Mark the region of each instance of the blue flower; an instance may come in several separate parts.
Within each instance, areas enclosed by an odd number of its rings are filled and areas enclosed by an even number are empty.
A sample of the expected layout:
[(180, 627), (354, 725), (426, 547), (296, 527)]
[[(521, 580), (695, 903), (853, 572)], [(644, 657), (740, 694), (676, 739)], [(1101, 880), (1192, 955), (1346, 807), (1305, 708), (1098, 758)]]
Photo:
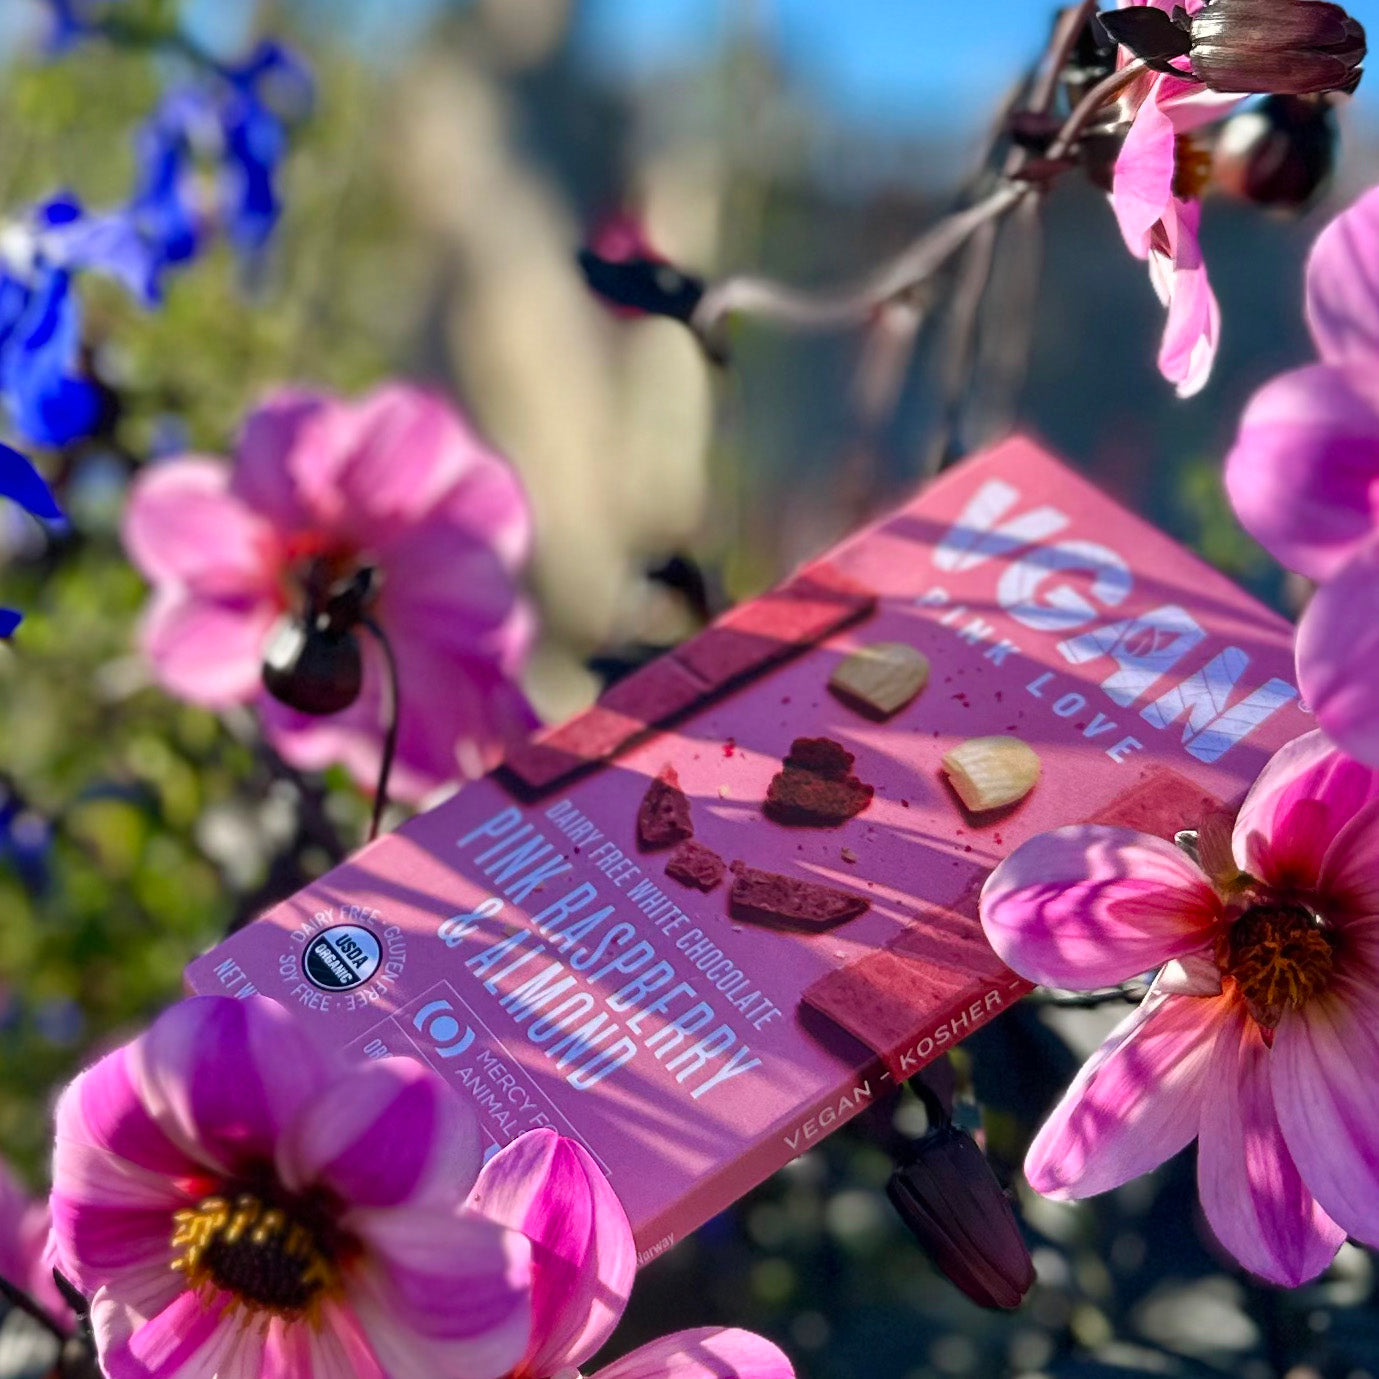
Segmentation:
[(51, 14), (51, 26), (47, 40), (48, 54), (58, 57), (95, 31), (106, 8), (117, 0), (45, 0)]
[[(63, 523), (65, 519), (47, 485), (26, 457), (10, 447), (0, 444), (0, 493), (36, 517), (46, 522)], [(0, 639), (8, 639), (20, 624), (23, 615), (16, 610), (0, 608)], [(0, 831), (5, 822), (0, 817)], [(4, 846), (0, 842), (0, 853)]]
[[(277, 187), (278, 172), (288, 150), (288, 127), (308, 114), (313, 98), (313, 81), (303, 60), (281, 44), (266, 40), (241, 63), (214, 67), (197, 82), (170, 89), (138, 134), (135, 148), (140, 171), (129, 216), (155, 247), (162, 268), (188, 262), (200, 251), (213, 228), (219, 228), (240, 254), (251, 259), (264, 249), (282, 215)], [(201, 170), (212, 170), (215, 190), (207, 197)]]
[(54, 839), (52, 823), (33, 810), (8, 780), (0, 777), (0, 865), (8, 865), (31, 894), (38, 894), (47, 888), (50, 877), (49, 863)]
[(26, 223), (9, 225), (0, 236), (0, 397), (16, 432), (24, 440), (38, 445), (63, 446), (92, 433), (100, 418), (100, 392), (79, 373), (81, 342), (81, 306), (72, 275), (85, 271), (104, 273), (123, 283), (138, 299), (148, 304), (156, 299), (156, 274), (147, 246), (123, 214), (88, 217), (74, 199), (64, 194), (40, 206)]

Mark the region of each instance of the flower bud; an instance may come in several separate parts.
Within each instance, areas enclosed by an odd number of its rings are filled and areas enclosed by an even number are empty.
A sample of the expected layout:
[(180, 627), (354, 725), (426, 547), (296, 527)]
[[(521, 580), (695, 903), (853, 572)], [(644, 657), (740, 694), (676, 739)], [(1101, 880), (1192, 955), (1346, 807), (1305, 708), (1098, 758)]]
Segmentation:
[(1365, 29), (1340, 6), (1323, 0), (1212, 0), (1191, 19), (1190, 65), (1193, 75), (1213, 89), (1222, 92), (1251, 92), (1288, 95), (1354, 90), (1359, 81), (1366, 50)]
[(963, 1292), (981, 1307), (1009, 1309), (1017, 1307), (1034, 1281), (1033, 1264), (1008, 1199), (981, 1150), (967, 1133), (950, 1124), (937, 1126), (916, 1143), (908, 1161), (893, 1173), (886, 1189), (891, 1202), (937, 1266)]
[(362, 685), (362, 655), (356, 635), (350, 629), (317, 623), (310, 625), (291, 617), (283, 617), (271, 633), (265, 647), (262, 669), (263, 685), (273, 697), (297, 711), (314, 716), (324, 716), (340, 712), (357, 701)]
[(704, 290), (702, 281), (676, 268), (652, 247), (639, 221), (628, 215), (618, 215), (603, 222), (588, 247), (581, 250), (577, 259), (589, 287), (619, 316), (661, 315), (687, 323), (699, 302)]
[(1295, 95), (1354, 90), (1359, 81), (1366, 48), (1364, 28), (1341, 7), (1326, 0), (1212, 0), (1191, 17), (1180, 6), (1170, 14), (1150, 5), (1137, 5), (1098, 16), (1107, 33), (1155, 70), (1194, 79), (1219, 92)]
[(1212, 183), (1234, 196), (1268, 208), (1301, 210), (1311, 203), (1329, 180), (1335, 161), (1336, 127), (1333, 113), (1324, 100), (1313, 97), (1274, 96), (1231, 116), (1222, 126), (1213, 153)]

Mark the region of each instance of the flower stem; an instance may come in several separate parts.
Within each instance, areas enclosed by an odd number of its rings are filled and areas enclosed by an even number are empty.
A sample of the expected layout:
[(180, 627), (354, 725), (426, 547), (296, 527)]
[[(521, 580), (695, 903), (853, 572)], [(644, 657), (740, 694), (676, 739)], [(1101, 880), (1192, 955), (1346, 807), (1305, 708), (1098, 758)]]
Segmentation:
[(367, 841), (373, 841), (378, 835), (383, 815), (388, 803), (388, 785), (397, 745), (400, 720), (400, 680), (396, 658), (388, 638), (376, 621), (370, 618), (363, 618), (362, 624), (378, 642), (386, 664), (389, 690), (384, 744)]
[(13, 1306), (30, 1317), (56, 1338), (60, 1345), (69, 1339), (68, 1333), (50, 1313), (30, 1295), (0, 1274), (0, 1295)]

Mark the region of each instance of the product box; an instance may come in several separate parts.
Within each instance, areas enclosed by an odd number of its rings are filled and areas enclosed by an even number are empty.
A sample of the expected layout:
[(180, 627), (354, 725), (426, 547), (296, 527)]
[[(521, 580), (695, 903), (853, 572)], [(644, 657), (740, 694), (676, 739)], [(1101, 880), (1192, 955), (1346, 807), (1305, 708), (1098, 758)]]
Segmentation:
[[(1076, 821), (1114, 822), (1168, 836), (1242, 794), (1274, 749), (1311, 726), (1291, 682), (1290, 626), (1025, 439), (958, 465), (908, 504), (613, 688), (595, 708), (515, 751), (503, 769), (376, 842), (194, 963), (187, 978), (197, 992), (271, 995), (326, 1040), (371, 1058), (401, 1053), (427, 1061), (471, 1100), (493, 1147), (543, 1124), (580, 1139), (603, 1168), (632, 1218), (641, 1261), (659, 1253), (1020, 997), (1027, 988), (990, 953), (976, 918), (976, 894), (993, 864), (1034, 833)], [(1016, 738), (1037, 754), (1038, 780), (1020, 800), (974, 814), (961, 801), (941, 759), (970, 738)], [(995, 776), (1018, 789), (1033, 758), (1007, 741)]]

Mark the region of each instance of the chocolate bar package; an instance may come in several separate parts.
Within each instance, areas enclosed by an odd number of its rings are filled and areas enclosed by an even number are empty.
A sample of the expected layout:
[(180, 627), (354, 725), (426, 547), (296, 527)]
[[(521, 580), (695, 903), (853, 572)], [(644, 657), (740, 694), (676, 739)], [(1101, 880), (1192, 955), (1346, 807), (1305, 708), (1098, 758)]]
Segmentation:
[(1239, 798), (1274, 749), (1311, 726), (1291, 682), (1290, 626), (1025, 439), (958, 465), (903, 507), (612, 688), (594, 708), (512, 752), (502, 769), (365, 849), (192, 964), (187, 979), (196, 992), (271, 995), (322, 1039), (367, 1058), (402, 1054), (426, 1061), (469, 1099), (493, 1148), (541, 1125), (579, 1139), (608, 1174), (633, 1223), (640, 1259), (646, 1262), (1017, 1000), (1028, 988), (990, 952), (976, 917), (977, 894), (993, 864), (1034, 833), (1077, 821), (1109, 822), (1169, 836)]

